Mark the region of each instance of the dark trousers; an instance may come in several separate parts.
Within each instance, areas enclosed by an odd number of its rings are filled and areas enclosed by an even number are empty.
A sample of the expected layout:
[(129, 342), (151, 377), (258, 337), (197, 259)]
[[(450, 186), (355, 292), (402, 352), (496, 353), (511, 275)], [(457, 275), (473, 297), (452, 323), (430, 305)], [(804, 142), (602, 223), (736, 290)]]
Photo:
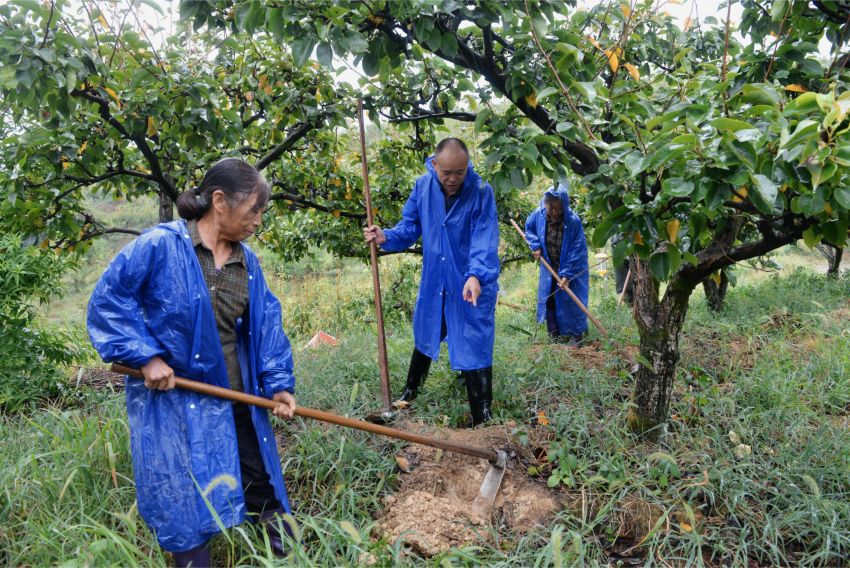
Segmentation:
[(548, 298), (546, 304), (546, 317), (547, 331), (550, 337), (555, 338), (560, 337), (560, 332), (557, 321), (555, 292), (559, 289), (556, 284), (554, 279), (552, 279)]
[(267, 471), (263, 462), (257, 437), (250, 415), (250, 408), (244, 404), (234, 403), (233, 410), (239, 453), (242, 482), (246, 507), (249, 513), (259, 515), (268, 510), (281, 509), (281, 504), (277, 499)]

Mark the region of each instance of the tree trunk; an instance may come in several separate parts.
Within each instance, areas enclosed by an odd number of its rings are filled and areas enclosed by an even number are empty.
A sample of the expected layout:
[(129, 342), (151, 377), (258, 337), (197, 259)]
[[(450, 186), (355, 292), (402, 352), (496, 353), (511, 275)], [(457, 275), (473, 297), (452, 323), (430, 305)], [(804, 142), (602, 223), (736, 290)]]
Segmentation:
[(828, 261), (829, 268), (828, 266), (827, 276), (831, 277), (835, 277), (839, 275), (840, 265), (843, 255), (843, 248), (837, 247), (833, 245), (825, 243), (817, 245), (817, 249), (825, 256)]
[(711, 311), (717, 312), (721, 311), (724, 305), (726, 294), (728, 290), (729, 281), (725, 270), (719, 270), (719, 279), (715, 279), (713, 276), (706, 279), (702, 282), (708, 306)]
[(663, 299), (659, 300), (659, 283), (650, 272), (648, 263), (633, 257), (631, 263), (635, 285), (634, 296), (634, 313), (640, 336), (640, 353), (642, 360), (638, 367), (632, 401), (635, 405), (629, 410), (628, 425), (631, 431), (645, 436), (656, 441), (662, 433), (668, 417), (670, 401), (679, 358), (679, 339), (693, 286), (674, 279), (669, 283)]
[(166, 194), (165, 192), (159, 192), (159, 222), (162, 223), (170, 222), (174, 220), (173, 211), (173, 204), (170, 198)]

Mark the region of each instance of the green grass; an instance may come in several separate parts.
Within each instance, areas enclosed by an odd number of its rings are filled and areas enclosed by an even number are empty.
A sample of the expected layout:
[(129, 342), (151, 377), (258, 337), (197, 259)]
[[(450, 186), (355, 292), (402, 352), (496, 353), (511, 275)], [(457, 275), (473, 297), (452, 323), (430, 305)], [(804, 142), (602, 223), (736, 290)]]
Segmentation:
[[(560, 566), (603, 566), (618, 555), (642, 557), (647, 564), (690, 565), (841, 565), (850, 553), (850, 374), (848, 279), (828, 280), (810, 269), (824, 263), (814, 254), (794, 249), (782, 253), (803, 258), (810, 268), (771, 275), (741, 267), (738, 286), (730, 290), (727, 308), (719, 315), (708, 312), (700, 290), (695, 292), (686, 322), (669, 434), (661, 445), (651, 446), (629, 436), (624, 428), (631, 383), (611, 351), (593, 366), (562, 346), (551, 346), (532, 316), (537, 271), (528, 263), (507, 268), (501, 282), (507, 300), (528, 307), (526, 311), (498, 307), (495, 373), (496, 420), (512, 423), (519, 444), (542, 445), (551, 461), (525, 465), (543, 483), (551, 481), (570, 503), (548, 527), (523, 534), (501, 534), (498, 547), (482, 546), (451, 550), (427, 561), (429, 565)], [(0, 487), (0, 563), (7, 565), (163, 565), (167, 562), (136, 512), (126, 418), (121, 394), (70, 389), (71, 395), (59, 405), (24, 416), (1, 416)], [(376, 539), (373, 530), (383, 497), (397, 486), (394, 456), (401, 443), (299, 419), (280, 425), (283, 467), (303, 538), (287, 561), (273, 560), (261, 536), (245, 525), (217, 538), (214, 553), (225, 565), (421, 565), (422, 560), (405, 555), (400, 545)], [(273, 288), (281, 297), (295, 351), (299, 403), (358, 417), (378, 408), (379, 394), (369, 268), (355, 261), (340, 262), (321, 255), (292, 266), (280, 266), (266, 253), (263, 260)], [(382, 259), (385, 302), (389, 307), (388, 349), (394, 393), (401, 390), (412, 346), (410, 325), (404, 316), (415, 288), (415, 260)], [(466, 396), (449, 368), (443, 351), (416, 403), (416, 418), (426, 423), (456, 426), (466, 421)], [(638, 335), (628, 309), (617, 308), (611, 281), (594, 277), (591, 308), (620, 342), (635, 343)], [(57, 321), (79, 321), (90, 277), (70, 290)], [(306, 351), (302, 345), (319, 329), (338, 336), (338, 347)], [(535, 424), (540, 410), (549, 418), (548, 428)], [(92, 266), (105, 262), (111, 252), (105, 249)], [(750, 446), (750, 452), (735, 455), (739, 445)]]

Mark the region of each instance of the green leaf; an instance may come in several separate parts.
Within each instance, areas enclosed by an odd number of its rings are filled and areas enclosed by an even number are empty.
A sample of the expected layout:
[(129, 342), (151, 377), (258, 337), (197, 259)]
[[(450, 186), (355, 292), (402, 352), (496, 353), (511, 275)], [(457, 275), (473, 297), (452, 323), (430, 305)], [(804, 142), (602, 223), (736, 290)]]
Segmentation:
[(650, 159), (648, 167), (653, 170), (658, 166), (667, 162), (677, 157), (684, 152), (685, 148), (679, 145), (667, 144), (657, 149)]
[(843, 185), (834, 189), (833, 196), (840, 206), (847, 210), (850, 210), (850, 189), (847, 185)]
[(370, 45), (364, 36), (359, 32), (355, 30), (348, 30), (345, 34), (345, 39), (348, 49), (355, 54), (361, 54), (369, 51)]
[(818, 109), (817, 93), (811, 92), (801, 94), (791, 101), (786, 105), (783, 114), (786, 116), (792, 116), (796, 114), (810, 114)]
[(65, 73), (65, 86), (66, 92), (70, 93), (74, 89), (76, 88), (77, 78), (76, 72), (72, 67), (67, 67)]
[(850, 167), (850, 145), (846, 145), (838, 148), (838, 149), (833, 157), (833, 161), (837, 164), (841, 166)]
[(560, 92), (560, 89), (555, 88), (550, 86), (543, 89), (537, 93), (537, 99), (538, 103), (549, 96)]
[(333, 51), (331, 45), (327, 43), (319, 43), (317, 50), (317, 58), (320, 64), (328, 68), (332, 68), (333, 56)]
[(832, 178), (838, 170), (837, 165), (831, 161), (827, 161), (823, 166), (817, 165), (818, 164), (807, 166), (811, 173), (811, 180), (813, 188), (815, 189), (820, 185)]
[(665, 194), (674, 197), (685, 197), (691, 194), (694, 189), (694, 185), (692, 181), (687, 181), (680, 177), (676, 177), (665, 179), (662, 183), (662, 189)]
[(542, 39), (546, 34), (548, 30), (548, 21), (541, 13), (537, 12), (532, 14), (532, 25), (537, 36)]
[(646, 158), (640, 151), (634, 150), (624, 157), (624, 164), (632, 177), (636, 176), (646, 168)]
[(588, 102), (593, 101), (596, 97), (596, 90), (594, 84), (590, 82), (580, 82), (576, 81), (571, 84)]
[(803, 239), (805, 243), (809, 248), (814, 249), (819, 243), (820, 245), (821, 238), (820, 234), (811, 227), (803, 232)]
[(712, 121), (710, 124), (719, 130), (729, 130), (734, 131), (748, 129), (750, 130), (754, 128), (752, 125), (744, 121), (723, 117), (725, 118), (718, 118)]
[(787, 11), (788, 5), (788, 0), (774, 0), (770, 10), (771, 21), (776, 22), (781, 22), (785, 17)]
[(781, 101), (781, 97), (774, 87), (768, 84), (745, 84), (742, 89), (742, 97), (744, 101), (751, 104), (766, 105), (777, 107)]
[(456, 56), (458, 52), (458, 42), (456, 36), (452, 33), (447, 33), (442, 35), (440, 46), (440, 48), (447, 56), (452, 57)]
[(303, 36), (297, 38), (292, 42), (291, 47), (292, 49), (294, 62), (297, 67), (303, 67), (309, 59), (314, 47), (314, 43), (312, 39), (308, 37)]
[(756, 170), (757, 154), (754, 146), (748, 142), (740, 142), (737, 140), (730, 140), (727, 144), (727, 146), (732, 153), (750, 170)]
[(671, 272), (671, 259), (669, 253), (665, 251), (659, 251), (652, 254), (649, 260), (650, 270), (657, 280), (662, 281), (667, 279)]
[(778, 194), (778, 188), (774, 182), (765, 176), (760, 174), (754, 174), (751, 177), (753, 183), (752, 190), (749, 194), (749, 196), (755, 206), (764, 213), (772, 213), (774, 204)]

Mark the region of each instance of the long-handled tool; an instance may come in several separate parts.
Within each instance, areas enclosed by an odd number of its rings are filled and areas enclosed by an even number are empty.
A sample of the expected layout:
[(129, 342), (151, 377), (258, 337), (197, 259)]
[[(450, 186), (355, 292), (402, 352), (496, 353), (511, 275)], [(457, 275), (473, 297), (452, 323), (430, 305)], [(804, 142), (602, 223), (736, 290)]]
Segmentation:
[[(301, 406), (296, 406), (295, 415), (394, 438), (487, 460), (490, 465), (479, 492), (473, 503), (473, 511), (484, 518), (493, 505), (504, 476), (507, 462), (507, 453), (503, 450), (484, 448), (436, 438), (337, 415), (331, 413)], [(175, 377), (176, 387), (200, 394), (217, 397), (274, 411), (280, 403), (261, 397), (184, 378)], [(139, 379), (144, 378), (140, 370), (114, 362), (111, 367), (112, 372), (123, 374)]]
[[(381, 390), (383, 407), (381, 412), (371, 414), (367, 419), (372, 422), (385, 423), (391, 420), (394, 414), (391, 402), (388, 361), (387, 356), (379, 272), (377, 243), (373, 239), (370, 243), (370, 260), (373, 284), (378, 344), (378, 360), (380, 372)], [(371, 227), (374, 223), (366, 150), (362, 100), (358, 100), (357, 111), (358, 116), (362, 171), (367, 220), (367, 226)]]
[[(563, 283), (561, 277), (556, 273), (548, 262), (541, 255), (539, 261), (550, 273), (557, 283), (560, 288), (571, 298), (582, 311), (593, 323), (598, 330), (606, 339), (610, 339), (610, 335), (606, 329), (596, 317), (591, 314), (587, 308), (575, 294), (569, 288), (568, 284)], [(512, 218), (511, 223), (524, 240), (527, 236)]]
[(622, 303), (625, 296), (627, 292), (630, 282), (632, 274), (631, 267), (628, 270), (623, 286), (622, 291), (618, 297), (617, 304), (618, 309)]

